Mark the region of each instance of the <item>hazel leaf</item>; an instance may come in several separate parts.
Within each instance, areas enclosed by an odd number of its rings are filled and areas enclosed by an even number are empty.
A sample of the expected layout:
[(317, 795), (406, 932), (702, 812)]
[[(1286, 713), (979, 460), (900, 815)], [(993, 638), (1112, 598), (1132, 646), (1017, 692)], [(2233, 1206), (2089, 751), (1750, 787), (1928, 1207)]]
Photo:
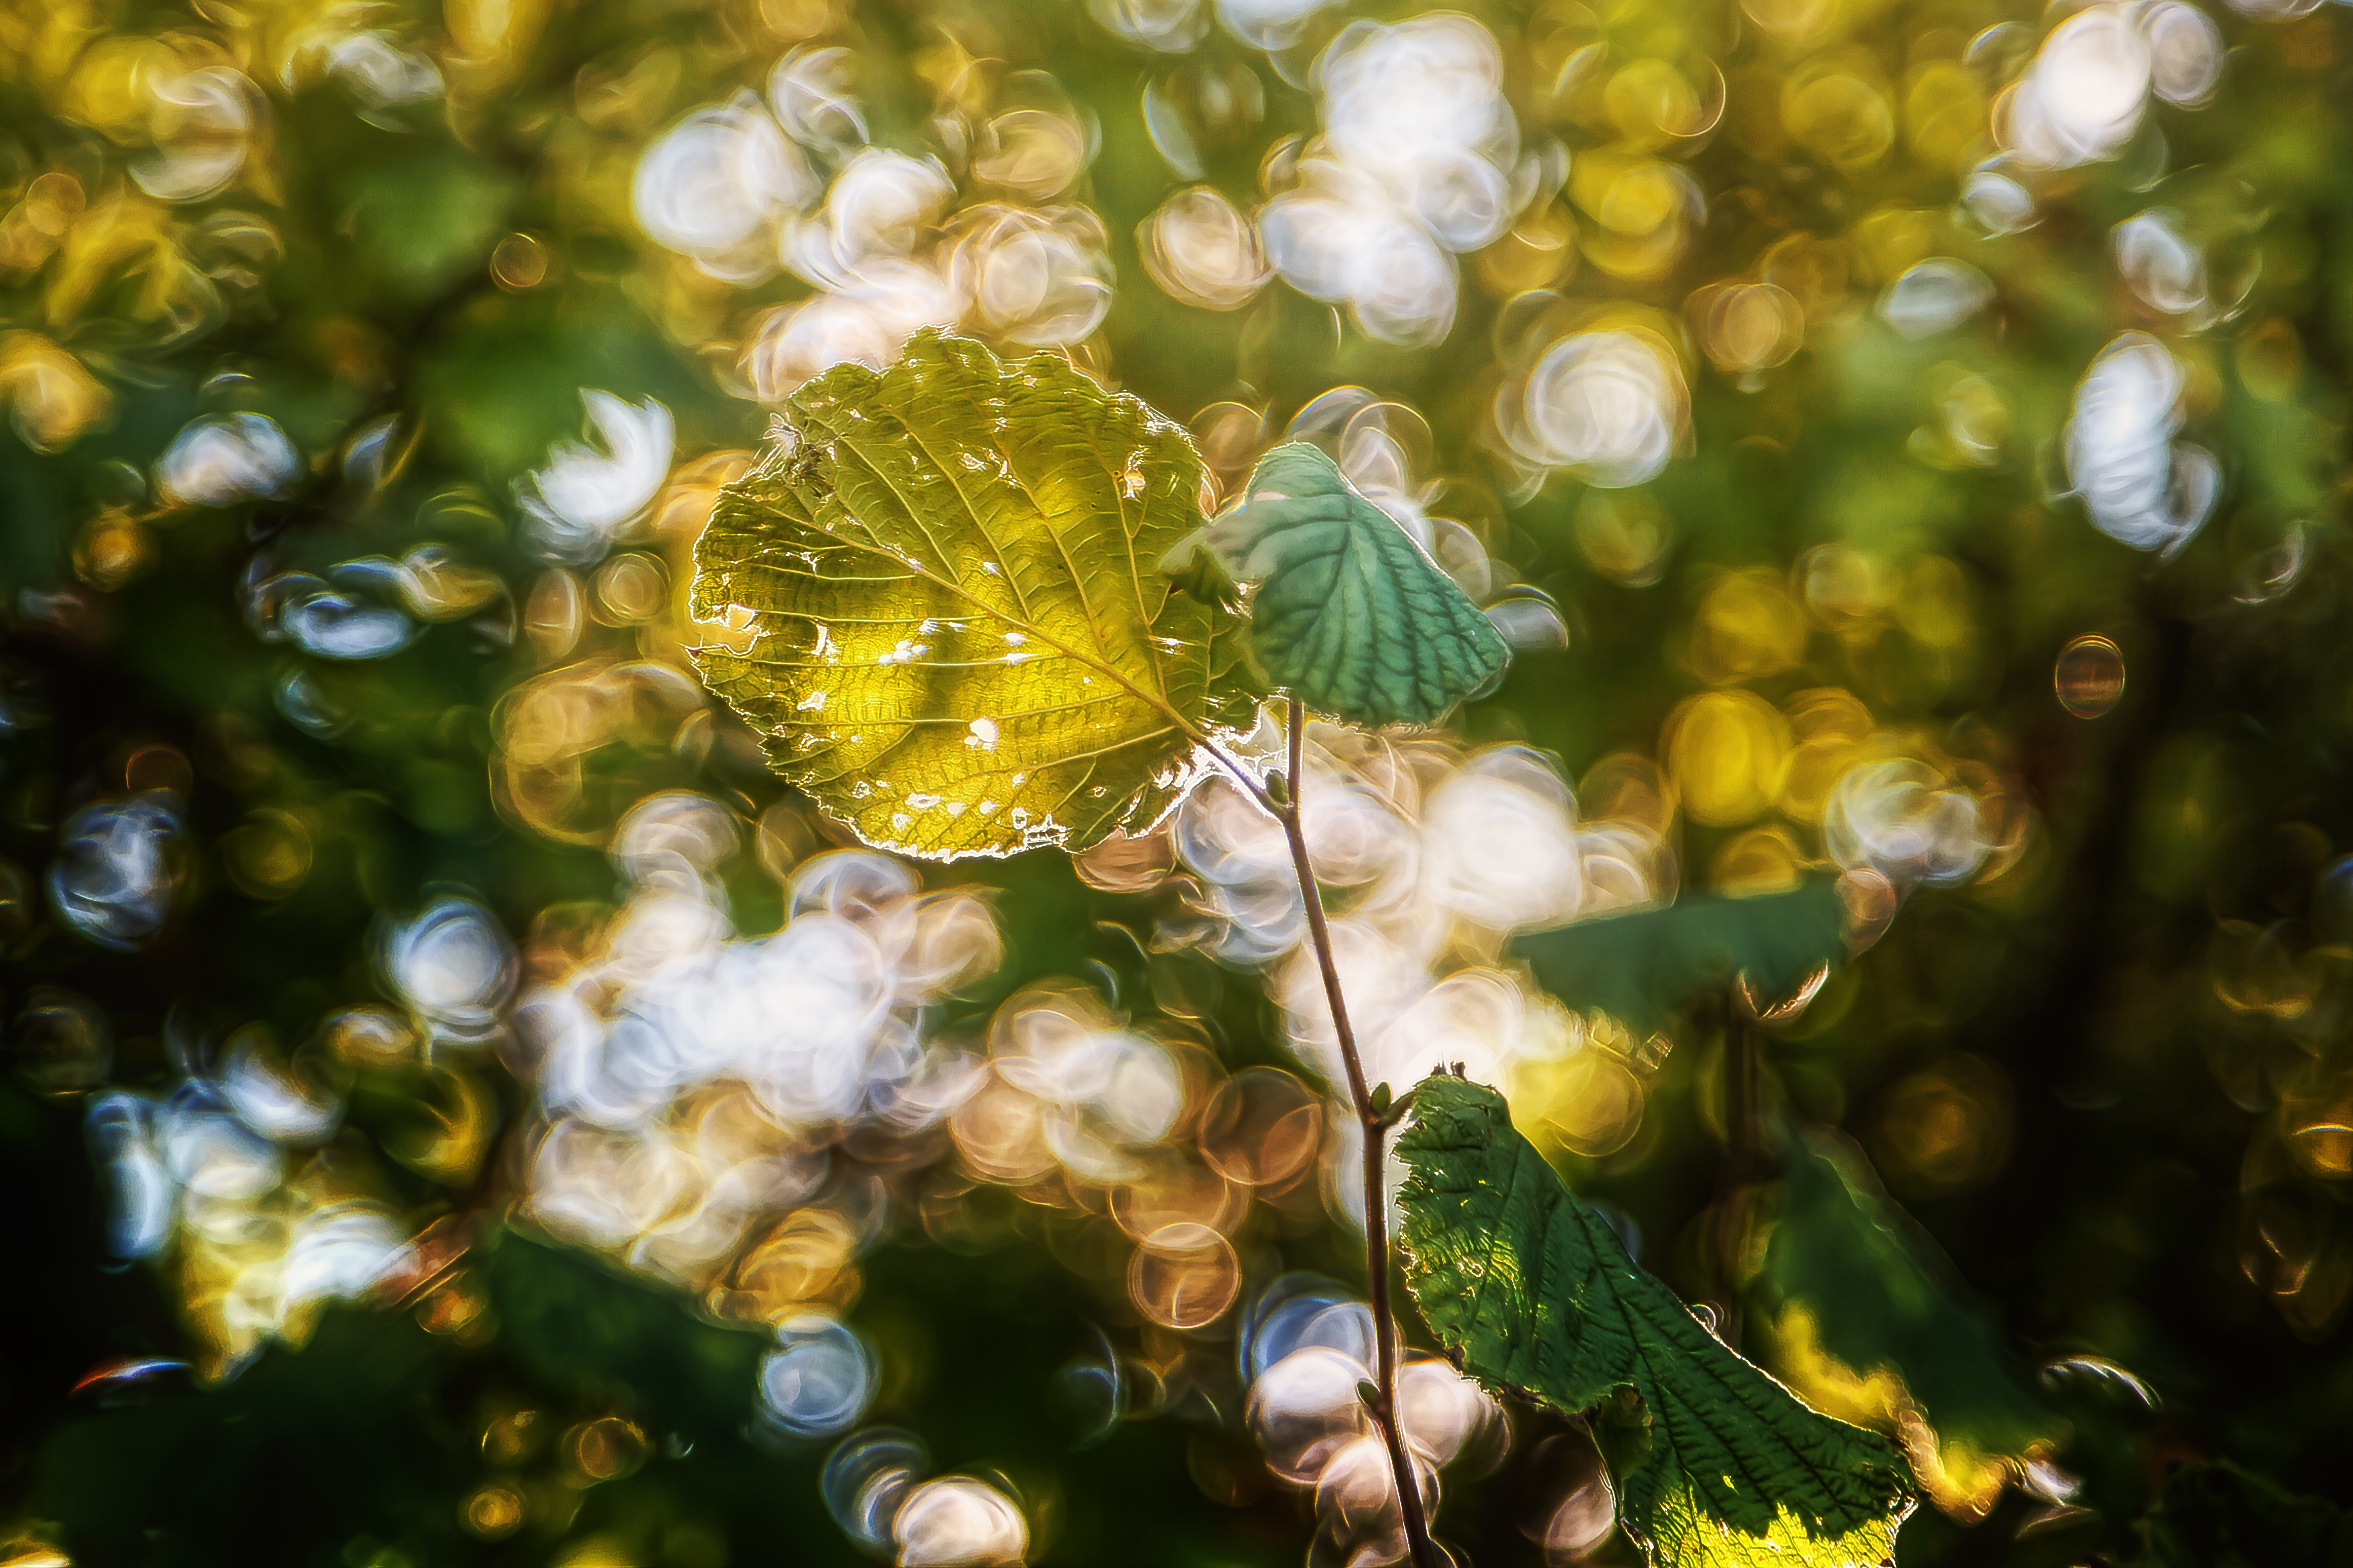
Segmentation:
[(1602, 1410), (1624, 1528), (1662, 1568), (1801, 1563), (1826, 1568), (1863, 1568), (1891, 1561), (1894, 1534), (1914, 1499), (1906, 1469), (1884, 1438), (1816, 1412), (1719, 1341), (1665, 1286), (1631, 1261), (1608, 1221), (1576, 1196), (1512, 1123), (1504, 1099), (1493, 1089), (1440, 1074), (1416, 1087), (1412, 1123), (1397, 1144), (1409, 1170), (1400, 1197), (1408, 1281), (1423, 1316), (1445, 1350), (1482, 1384), (1574, 1414)]
[(1458, 703), (1494, 685), (1509, 664), (1510, 646), (1468, 595), (1391, 517), (1353, 488), (1329, 457), (1313, 445), (1291, 442), (1264, 455), (1252, 471), (1242, 503), (1219, 516), (1163, 560), (1165, 571), (1198, 572), (1197, 550), (1215, 560), (1234, 582), (1249, 584), (1250, 652), (1270, 680), (1319, 712), (1368, 726), (1435, 723)]
[(1050, 353), (1003, 363), (984, 345), (925, 329), (888, 370), (839, 364), (800, 388), (754, 468), (723, 492), (696, 551), (692, 614), (730, 628), (730, 644), (692, 650), (703, 680), (761, 735), (770, 763), (871, 845), (934, 859), (1007, 854), (1046, 843), (1082, 851), (1116, 831), (1144, 832), (1167, 813), (1199, 773), (1205, 737), (1252, 718), (1235, 611), (1176, 590), (1154, 566), (1198, 521), (1205, 471), (1183, 430), (1134, 398), (1107, 392)]

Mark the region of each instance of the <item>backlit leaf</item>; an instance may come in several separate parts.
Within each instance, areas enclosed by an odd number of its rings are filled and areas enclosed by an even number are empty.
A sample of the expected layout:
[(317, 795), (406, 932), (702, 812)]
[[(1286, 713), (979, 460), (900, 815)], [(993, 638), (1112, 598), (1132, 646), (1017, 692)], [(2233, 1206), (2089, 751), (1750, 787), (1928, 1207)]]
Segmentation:
[(738, 650), (696, 649), (704, 680), (765, 736), (771, 763), (871, 844), (933, 858), (1003, 854), (1050, 842), (1081, 850), (1122, 827), (1139, 831), (1165, 814), (1196, 774), (1198, 740), (1219, 723), (1249, 722), (1250, 699), (1235, 680), (1239, 623), (1229, 611), (1179, 591), (1153, 567), (1177, 539), (1198, 525), (1203, 469), (1184, 432), (1133, 398), (1108, 394), (1052, 354), (1002, 365), (985, 346), (926, 330), (888, 371), (840, 364), (803, 387), (787, 404), (790, 425), (721, 500), (697, 548), (693, 613), (750, 635)]
[(1514, 1130), (1502, 1095), (1461, 1079), (1438, 1075), (1417, 1087), (1411, 1124), (1398, 1143), (1409, 1172), (1401, 1196), (1408, 1278), (1423, 1315), (1448, 1352), (1482, 1383), (1576, 1414), (1637, 1394), (1645, 1419), (1630, 1443), (1609, 1437), (1623, 1524), (1658, 1563), (1680, 1568), (1765, 1563), (1870, 1565), (1886, 1561), (1912, 1494), (1900, 1459), (1882, 1437), (1810, 1410), (1778, 1384), (1716, 1340), (1664, 1286), (1632, 1262), (1607, 1221), (1571, 1193), (1535, 1148)]
[[(1500, 677), (1509, 659), (1509, 646), (1471, 599), (1389, 516), (1351, 487), (1329, 457), (1313, 445), (1292, 442), (1261, 458), (1244, 491), (1246, 500), (1203, 529), (1200, 542), (1237, 582), (1251, 584), (1250, 639), (1252, 654), (1271, 680), (1318, 711), (1361, 724), (1431, 723)], [(1166, 564), (1182, 569), (1192, 552), (1180, 549)]]

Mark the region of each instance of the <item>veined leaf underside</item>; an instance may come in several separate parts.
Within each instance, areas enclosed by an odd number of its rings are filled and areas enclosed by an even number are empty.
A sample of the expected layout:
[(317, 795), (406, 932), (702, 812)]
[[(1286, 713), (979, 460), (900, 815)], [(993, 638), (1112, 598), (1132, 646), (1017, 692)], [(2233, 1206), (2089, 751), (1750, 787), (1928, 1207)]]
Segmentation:
[(1251, 584), (1250, 647), (1271, 679), (1318, 710), (1363, 725), (1436, 723), (1459, 702), (1493, 684), (1509, 663), (1509, 647), (1493, 624), (1394, 519), (1353, 488), (1329, 457), (1311, 444), (1291, 442), (1260, 458), (1239, 504), (1205, 527), (1199, 542), (1236, 581)]
[(1049, 842), (1082, 849), (1118, 829), (1140, 830), (1163, 816), (1198, 773), (1198, 742), (1219, 726), (1248, 723), (1251, 699), (1236, 679), (1239, 623), (1228, 610), (1176, 591), (1153, 564), (1198, 522), (1203, 468), (1183, 431), (1134, 398), (1108, 394), (1051, 354), (1002, 365), (985, 346), (926, 330), (888, 371), (839, 365), (799, 390), (787, 405), (791, 428), (721, 500), (697, 549), (694, 613), (746, 626), (748, 647), (694, 650), (704, 680), (764, 735), (771, 763), (872, 844), (936, 858), (1002, 854)]

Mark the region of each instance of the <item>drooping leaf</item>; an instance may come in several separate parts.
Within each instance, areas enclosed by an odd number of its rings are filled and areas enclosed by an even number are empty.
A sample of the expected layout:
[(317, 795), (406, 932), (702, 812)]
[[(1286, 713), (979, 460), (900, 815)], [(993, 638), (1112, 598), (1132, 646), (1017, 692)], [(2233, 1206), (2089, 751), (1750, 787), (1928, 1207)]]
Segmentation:
[(1419, 1310), (1447, 1352), (1482, 1383), (1577, 1414), (1638, 1395), (1646, 1427), (1630, 1434), (1622, 1413), (1603, 1424), (1617, 1467), (1621, 1522), (1659, 1563), (1681, 1568), (1771, 1562), (1862, 1566), (1885, 1562), (1912, 1497), (1902, 1462), (1883, 1438), (1815, 1412), (1715, 1338), (1668, 1289), (1632, 1262), (1606, 1220), (1570, 1192), (1536, 1150), (1514, 1130), (1502, 1095), (1461, 1079), (1438, 1075), (1417, 1087), (1411, 1126), (1398, 1142), (1409, 1171), (1401, 1196), (1408, 1278)]
[(1934, 1243), (1882, 1188), (1860, 1152), (1832, 1132), (1818, 1131), (1792, 1141), (1783, 1180), (1773, 1201), (1756, 1288), (1777, 1345), (1775, 1363), (1800, 1392), (1843, 1415), (1878, 1424), (1898, 1422), (1911, 1405), (1935, 1434), (1934, 1454), (1912, 1450), (1923, 1487), (1942, 1505), (1970, 1515), (1988, 1508), (2006, 1479), (2002, 1461), (2059, 1436), (2063, 1424), (2010, 1363), (1990, 1313), (1969, 1300)]
[[(1390, 516), (1352, 488), (1330, 458), (1313, 445), (1292, 442), (1261, 458), (1244, 491), (1245, 500), (1202, 529), (1198, 543), (1238, 582), (1251, 584), (1250, 648), (1271, 680), (1318, 711), (1365, 725), (1434, 723), (1457, 703), (1491, 684), (1508, 664), (1509, 647), (1493, 626), (1456, 584)], [(1165, 563), (1174, 572), (1192, 566), (1189, 541)]]
[(1248, 721), (1249, 697), (1233, 677), (1240, 661), (1239, 620), (1224, 608), (1176, 591), (1154, 566), (1175, 541), (1198, 525), (1203, 468), (1183, 431), (1131, 397), (1108, 394), (1052, 354), (1004, 364), (982, 345), (925, 330), (888, 371), (839, 364), (793, 395), (788, 423), (754, 469), (723, 495), (696, 551), (695, 615), (733, 627), (738, 645), (694, 651), (703, 679), (765, 736), (772, 764), (873, 845), (936, 858), (1002, 854), (1049, 842), (1082, 850), (1120, 828), (1142, 829), (1166, 812), (1193, 776), (1199, 739), (1216, 724)]
[(1545, 989), (1577, 1009), (1599, 1008), (1638, 1030), (1656, 1031), (1694, 996), (1745, 975), (1752, 994), (1767, 1005), (1789, 995), (1822, 965), (1834, 967), (1847, 956), (1841, 935), (1842, 908), (1831, 880), (1819, 878), (1788, 892), (1744, 898), (1688, 896), (1667, 907), (1593, 919), (1520, 936), (1511, 945)]

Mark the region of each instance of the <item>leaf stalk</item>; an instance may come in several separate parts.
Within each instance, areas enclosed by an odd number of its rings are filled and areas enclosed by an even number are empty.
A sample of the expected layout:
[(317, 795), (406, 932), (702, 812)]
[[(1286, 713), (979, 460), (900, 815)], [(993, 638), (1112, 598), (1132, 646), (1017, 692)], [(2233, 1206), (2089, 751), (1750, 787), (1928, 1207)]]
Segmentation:
[(1303, 704), (1296, 696), (1288, 700), (1286, 791), (1279, 807), (1261, 793), (1261, 803), (1272, 808), (1284, 827), (1354, 1107), (1364, 1139), (1363, 1175), (1369, 1308), (1374, 1322), (1377, 1366), (1374, 1399), (1367, 1401), (1391, 1463), (1412, 1568), (1439, 1568), (1439, 1559), (1429, 1532), (1414, 1470), (1397, 1416), (1396, 1384), (1398, 1345), (1390, 1301), (1387, 1204), (1384, 1177), (1386, 1135), (1399, 1107), (1376, 1107), (1350, 1025), (1327, 921), (1304, 835), (1303, 811)]

